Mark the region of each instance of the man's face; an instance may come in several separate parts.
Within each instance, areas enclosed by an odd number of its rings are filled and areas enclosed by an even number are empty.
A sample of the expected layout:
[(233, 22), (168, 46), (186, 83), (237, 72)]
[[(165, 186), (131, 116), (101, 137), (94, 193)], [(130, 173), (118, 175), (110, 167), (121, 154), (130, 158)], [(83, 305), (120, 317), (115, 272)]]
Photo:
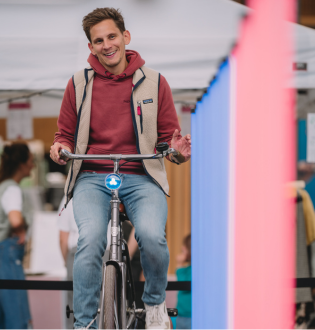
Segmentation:
[(112, 19), (106, 19), (90, 28), (91, 41), (92, 42), (88, 44), (89, 48), (93, 55), (96, 55), (100, 63), (110, 72), (117, 75), (123, 72), (126, 66), (125, 45), (129, 44), (131, 39), (130, 34), (127, 30), (122, 33), (118, 28), (115, 23)]

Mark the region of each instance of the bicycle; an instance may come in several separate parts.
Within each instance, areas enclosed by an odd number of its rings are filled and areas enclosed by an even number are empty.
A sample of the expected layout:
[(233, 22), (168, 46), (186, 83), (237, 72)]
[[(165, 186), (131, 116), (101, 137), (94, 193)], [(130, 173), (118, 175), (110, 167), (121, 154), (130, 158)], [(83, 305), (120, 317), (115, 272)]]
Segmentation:
[[(131, 161), (140, 161), (144, 159), (156, 159), (165, 157), (170, 154), (177, 155), (177, 151), (169, 147), (167, 143), (163, 142), (156, 146), (157, 154), (141, 155), (124, 155), (120, 154), (106, 155), (85, 155), (73, 154), (64, 149), (60, 150), (60, 154), (63, 159), (84, 160), (112, 160), (114, 163), (114, 172), (106, 176), (105, 186), (112, 191), (111, 206), (111, 238), (109, 258), (103, 265), (102, 279), (99, 314), (99, 329), (136, 329), (139, 322), (145, 316), (145, 309), (136, 309), (135, 296), (135, 288), (132, 276), (129, 252), (127, 243), (123, 237), (123, 232), (120, 223), (128, 219), (125, 213), (119, 212), (121, 202), (119, 198), (118, 192), (122, 182), (119, 172), (120, 167)], [(168, 316), (177, 316), (177, 310), (168, 308)], [(67, 307), (67, 318), (73, 312)], [(120, 160), (126, 160), (123, 164), (119, 165)]]

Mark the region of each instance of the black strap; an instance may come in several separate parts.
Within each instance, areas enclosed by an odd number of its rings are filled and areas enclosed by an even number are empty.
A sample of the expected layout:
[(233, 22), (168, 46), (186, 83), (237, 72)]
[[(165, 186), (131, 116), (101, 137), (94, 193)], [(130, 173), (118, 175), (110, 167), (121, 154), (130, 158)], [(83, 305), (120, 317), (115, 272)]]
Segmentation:
[[(73, 290), (73, 281), (45, 281), (23, 280), (0, 280), (0, 289), (17, 290), (54, 290), (69, 291)], [(191, 281), (183, 281), (179, 282), (173, 281), (169, 281), (166, 290), (171, 291), (191, 291)], [(315, 287), (315, 278), (296, 278), (296, 288), (311, 287), (311, 288)], [(137, 292), (143, 290), (144, 282), (135, 281), (135, 288)]]
[[(0, 280), (0, 289), (17, 290), (51, 290), (72, 291), (73, 289), (73, 281), (46, 281), (24, 280)], [(181, 282), (168, 282), (166, 290), (173, 291), (191, 291), (191, 281), (183, 281)], [(135, 287), (136, 291), (143, 291), (144, 287), (144, 282), (135, 281)]]

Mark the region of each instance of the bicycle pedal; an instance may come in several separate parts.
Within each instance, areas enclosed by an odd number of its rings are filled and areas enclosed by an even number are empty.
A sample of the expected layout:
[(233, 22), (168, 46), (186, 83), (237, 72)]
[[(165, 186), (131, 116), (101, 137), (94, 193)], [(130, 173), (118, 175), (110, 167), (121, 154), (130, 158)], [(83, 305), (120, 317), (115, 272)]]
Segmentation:
[(73, 310), (71, 310), (68, 304), (66, 307), (66, 314), (67, 318), (70, 318), (70, 314), (73, 313)]
[(178, 310), (175, 308), (167, 308), (167, 310), (168, 316), (173, 317), (177, 317), (178, 315)]

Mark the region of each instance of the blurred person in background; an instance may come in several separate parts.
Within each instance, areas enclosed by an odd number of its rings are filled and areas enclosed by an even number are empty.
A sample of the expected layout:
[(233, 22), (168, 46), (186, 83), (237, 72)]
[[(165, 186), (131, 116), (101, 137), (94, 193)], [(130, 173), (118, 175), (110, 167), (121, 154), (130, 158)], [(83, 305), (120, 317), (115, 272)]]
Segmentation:
[[(22, 264), (24, 253), (25, 240), (26, 232), (29, 222), (25, 214), (25, 206), (23, 205), (22, 192), (19, 184), (23, 178), (30, 176), (31, 171), (34, 166), (33, 157), (26, 144), (18, 143), (5, 146), (1, 157), (0, 172), (0, 279), (21, 280), (25, 280)], [(29, 327), (31, 323), (31, 319), (28, 302), (27, 291), (23, 290), (0, 290), (0, 329), (25, 329)]]
[[(191, 281), (191, 236), (190, 234), (184, 238), (183, 243), (181, 249), (181, 253), (176, 257), (177, 265), (176, 275), (178, 281)], [(191, 329), (191, 291), (179, 291), (178, 294), (177, 306), (178, 312), (178, 316), (176, 319), (176, 329)]]
[[(73, 211), (72, 198), (67, 207), (68, 208), (63, 209), (65, 202), (65, 195), (60, 204), (58, 212), (59, 216), (58, 218), (59, 236), (60, 246), (67, 270), (67, 281), (73, 281), (73, 269), (74, 257), (77, 250), (77, 243), (79, 235), (77, 226), (75, 222)], [(70, 306), (71, 310), (73, 306), (73, 291), (67, 291), (67, 302), (66, 304)], [(73, 322), (71, 318), (66, 318), (66, 329), (73, 329)]]
[(305, 189), (308, 193), (309, 194), (312, 201), (313, 205), (315, 205), (315, 178), (314, 171), (315, 173), (315, 168), (313, 163), (309, 163), (305, 161), (299, 161), (297, 166), (298, 174), (298, 179), (301, 180), (305, 181)]

